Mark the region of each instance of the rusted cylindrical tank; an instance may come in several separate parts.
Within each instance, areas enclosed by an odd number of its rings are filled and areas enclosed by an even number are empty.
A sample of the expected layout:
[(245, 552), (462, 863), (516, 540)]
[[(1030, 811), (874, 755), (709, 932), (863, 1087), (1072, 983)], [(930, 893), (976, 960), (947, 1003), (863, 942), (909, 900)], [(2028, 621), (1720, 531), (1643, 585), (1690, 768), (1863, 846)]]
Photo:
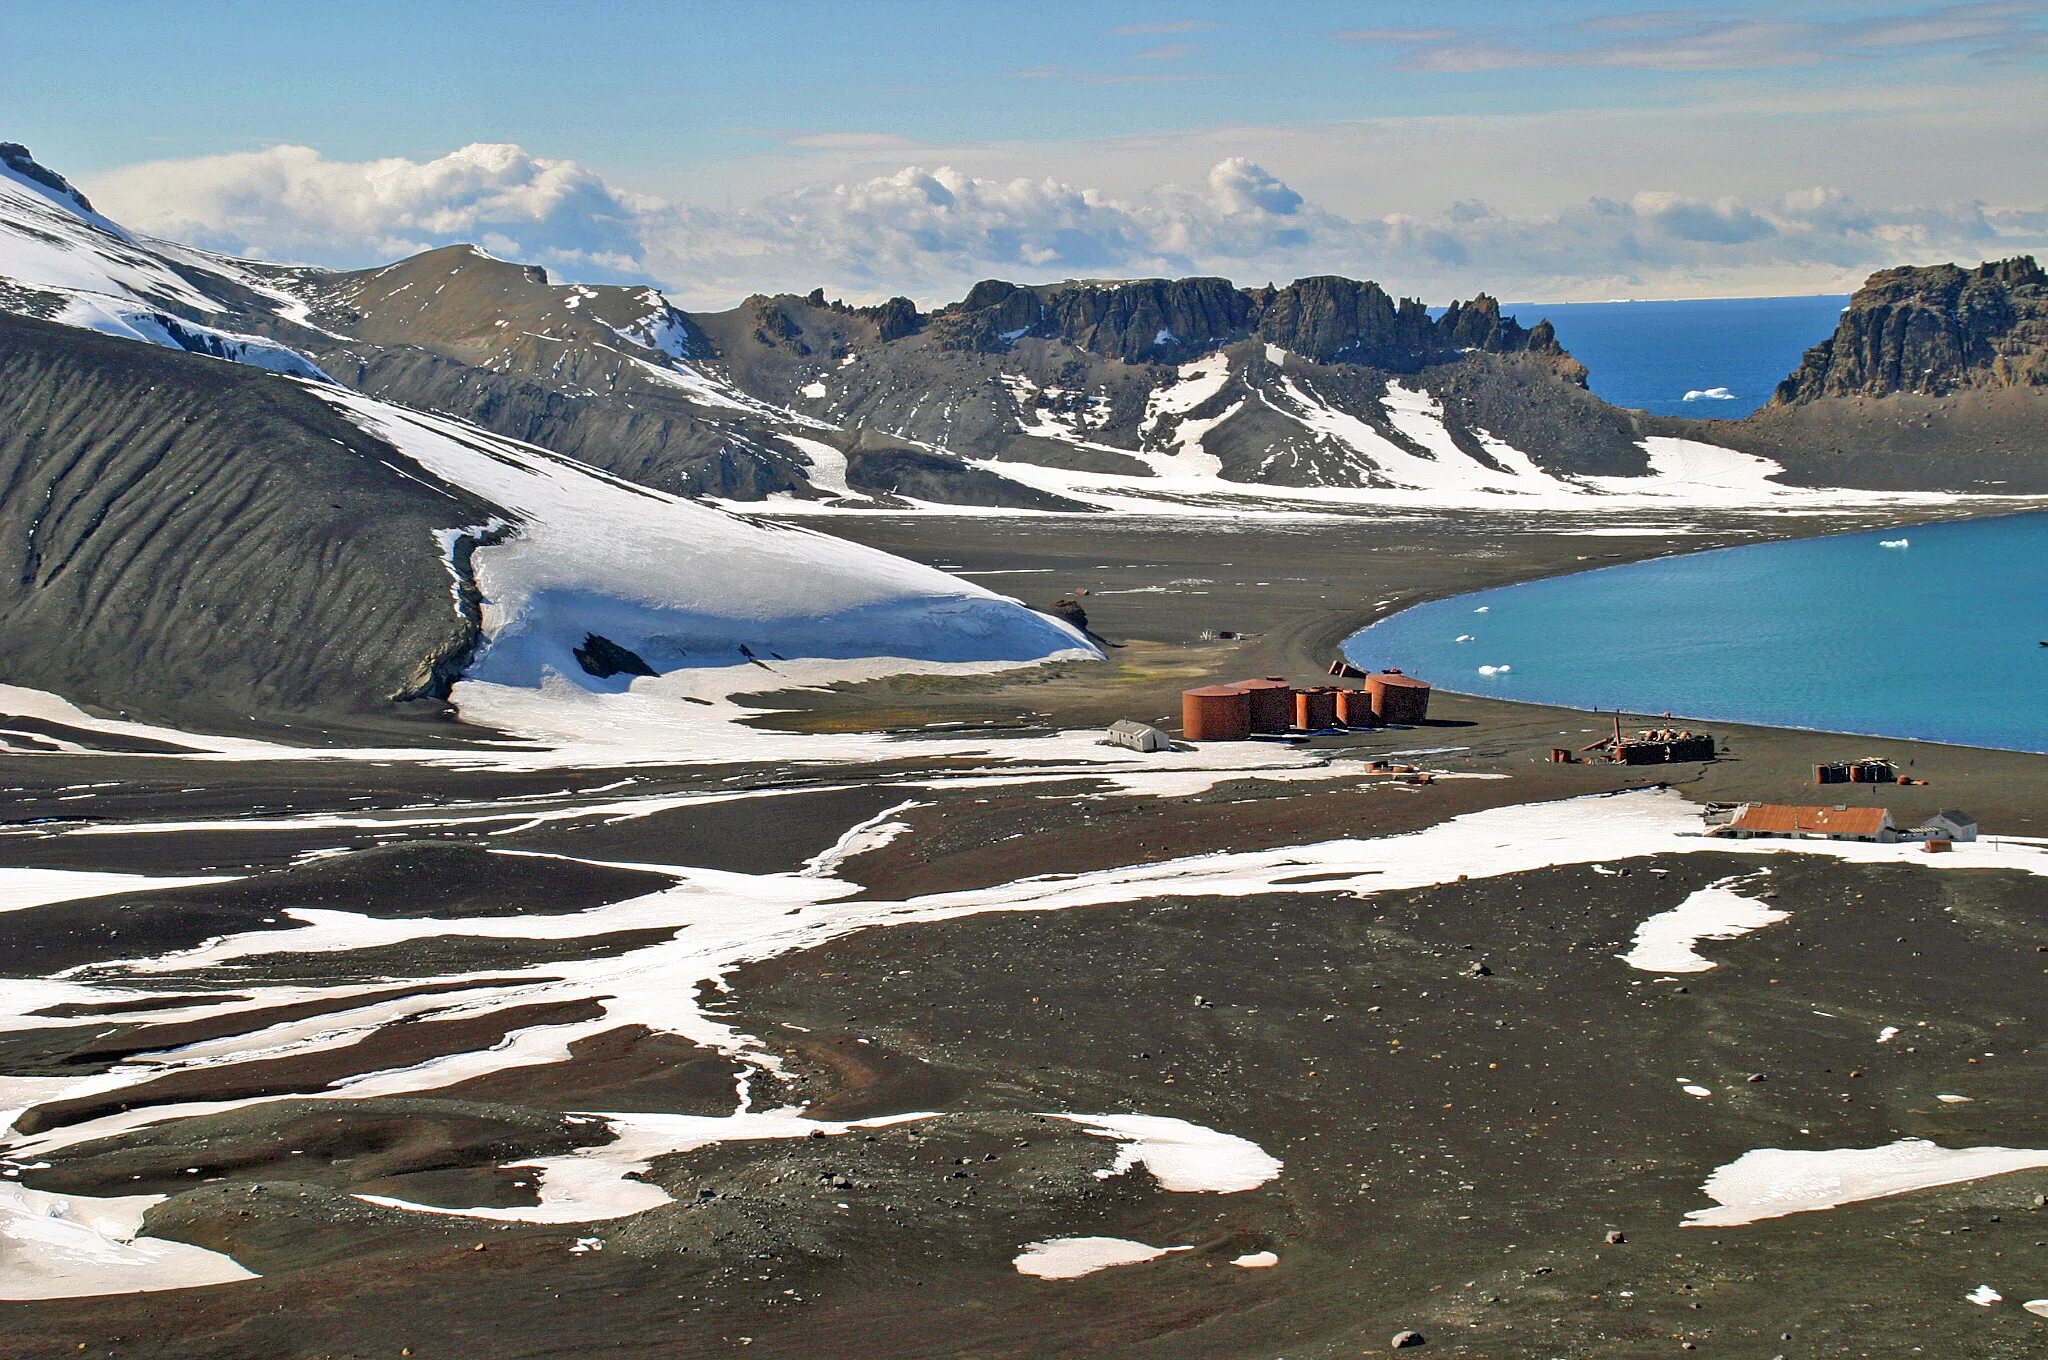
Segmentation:
[(1303, 731), (1317, 731), (1334, 726), (1337, 720), (1337, 691), (1329, 686), (1298, 690), (1295, 695), (1295, 725)]
[(1374, 715), (1381, 723), (1416, 724), (1426, 719), (1431, 687), (1426, 682), (1395, 670), (1370, 675), (1366, 681)]
[(1184, 738), (1191, 741), (1244, 741), (1251, 732), (1251, 712), (1250, 695), (1235, 686), (1210, 686), (1183, 691), (1182, 700), (1182, 725)]
[(1231, 687), (1247, 695), (1250, 707), (1250, 730), (1256, 733), (1279, 733), (1287, 731), (1294, 725), (1295, 715), (1294, 689), (1284, 680), (1277, 676), (1239, 682)]
[(1336, 706), (1337, 720), (1346, 727), (1367, 728), (1374, 725), (1370, 696), (1367, 690), (1360, 689), (1338, 689), (1336, 693)]

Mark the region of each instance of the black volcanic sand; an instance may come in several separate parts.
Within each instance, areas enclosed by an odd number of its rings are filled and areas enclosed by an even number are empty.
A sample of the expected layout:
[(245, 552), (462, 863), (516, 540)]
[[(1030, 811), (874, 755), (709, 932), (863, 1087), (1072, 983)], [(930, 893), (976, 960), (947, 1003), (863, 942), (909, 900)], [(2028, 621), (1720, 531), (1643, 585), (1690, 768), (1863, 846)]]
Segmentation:
[[(1592, 869), (1578, 865), (1416, 891), (1175, 899), (885, 927), (738, 969), (711, 1011), (781, 1056), (785, 1079), (752, 1076), (755, 1109), (807, 1101), (815, 1118), (934, 1117), (821, 1139), (724, 1143), (654, 1163), (675, 1204), (598, 1225), (506, 1224), (384, 1209), (356, 1192), (442, 1205), (531, 1205), (530, 1160), (604, 1140), (587, 1111), (722, 1115), (734, 1109), (736, 1063), (683, 1039), (623, 1022), (550, 1059), (403, 1096), (351, 1097), (349, 1077), (492, 1047), (516, 1026), (579, 1024), (592, 1010), (564, 994), (481, 1016), (446, 1015), (472, 990), (663, 939), (660, 929), (537, 942), (443, 935), (329, 955), (271, 952), (230, 965), (107, 979), (155, 995), (51, 1012), (49, 1028), (0, 1036), (0, 1072), (88, 1076), (174, 1048), (425, 992), (432, 1010), (338, 1048), (178, 1072), (32, 1109), (27, 1126), (57, 1129), (122, 1108), (247, 1096), (265, 1103), (139, 1127), (0, 1174), (58, 1193), (167, 1194), (148, 1230), (229, 1252), (264, 1278), (213, 1289), (0, 1305), (0, 1356), (685, 1355), (1327, 1357), (1385, 1353), (1396, 1330), (1419, 1329), (1433, 1352), (1489, 1357), (1959, 1355), (2040, 1355), (2048, 1327), (2017, 1304), (2048, 1295), (2048, 1172), (2027, 1172), (1734, 1228), (1682, 1228), (1710, 1172), (1755, 1147), (1866, 1148), (1903, 1138), (2041, 1148), (2048, 893), (2038, 878), (1717, 849)], [(1722, 762), (1636, 770), (1548, 764), (1548, 748), (1591, 741), (1606, 718), (1439, 694), (1429, 726), (1341, 740), (1344, 757), (1433, 748), (1431, 769), (1505, 777), (1403, 784), (1359, 771), (1305, 783), (1232, 780), (1176, 797), (1117, 796), (1101, 780), (905, 788), (929, 763), (518, 772), (358, 764), (170, 762), (137, 755), (0, 757), (0, 865), (254, 878), (24, 911), (4, 957), (95, 966), (254, 927), (294, 905), (391, 915), (559, 914), (641, 894), (665, 875), (490, 851), (786, 874), (888, 807), (912, 830), (840, 870), (866, 896), (891, 898), (1176, 857), (1410, 831), (1480, 808), (1670, 781), (1694, 799), (1808, 798), (1814, 760), (1881, 749), (1933, 783), (1881, 795), (1900, 814), (1960, 805), (1994, 831), (2048, 832), (2044, 757), (1724, 726)], [(1172, 714), (1182, 686), (1254, 673), (1316, 679), (1340, 638), (1372, 616), (1433, 594), (1814, 523), (1732, 521), (1682, 539), (1543, 536), (1456, 517), (1257, 528), (1078, 521), (835, 522), (834, 527), (933, 562), (1032, 573), (979, 578), (1039, 604), (1075, 589), (1113, 650), (1108, 665), (778, 696), (775, 725), (830, 730), (966, 723), (1045, 728)], [(1277, 1180), (1238, 1195), (1168, 1192), (1142, 1169), (1103, 1180), (1114, 1149), (1049, 1111), (1167, 1114), (1253, 1140), (1285, 1163)], [(1791, 918), (1702, 951), (1718, 968), (1667, 979), (1619, 963), (1636, 925), (1710, 882), (1768, 868), (1745, 886)], [(1195, 1249), (1069, 1282), (1026, 1279), (1009, 1262), (1027, 1241), (1089, 1233)], [(622, 797), (713, 792), (756, 795), (624, 819), (601, 810)], [(375, 823), (268, 831), (233, 821), (318, 812)], [(348, 989), (212, 1015), (279, 983)], [(104, 834), (157, 818), (209, 823), (187, 831)], [(1276, 1269), (1235, 1269), (1233, 1257), (1270, 1249)], [(2008, 1301), (1986, 1310), (1963, 1297), (1983, 1283)], [(200, 1012), (162, 1024), (152, 1000)]]

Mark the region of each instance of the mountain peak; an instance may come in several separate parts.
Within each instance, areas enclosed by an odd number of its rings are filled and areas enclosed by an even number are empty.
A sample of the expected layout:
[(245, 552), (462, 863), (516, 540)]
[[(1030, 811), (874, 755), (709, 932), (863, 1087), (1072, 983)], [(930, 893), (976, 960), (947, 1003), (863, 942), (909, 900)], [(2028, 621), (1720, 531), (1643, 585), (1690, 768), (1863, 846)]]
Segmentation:
[(87, 197), (60, 174), (42, 165), (23, 144), (0, 141), (0, 166), (44, 190), (49, 196), (73, 207), (84, 214), (97, 218), (98, 214)]

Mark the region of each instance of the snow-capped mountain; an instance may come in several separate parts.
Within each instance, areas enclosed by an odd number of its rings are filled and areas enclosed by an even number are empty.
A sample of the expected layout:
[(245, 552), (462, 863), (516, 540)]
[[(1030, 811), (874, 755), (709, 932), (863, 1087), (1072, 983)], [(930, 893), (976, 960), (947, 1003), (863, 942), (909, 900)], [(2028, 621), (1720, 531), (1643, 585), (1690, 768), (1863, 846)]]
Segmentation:
[(569, 285), (470, 247), (443, 247), (373, 270), (338, 272), (236, 260), (128, 233), (16, 145), (0, 158), (0, 305), (31, 315), (340, 384), (402, 406), (449, 414), (666, 492), (734, 501), (878, 508), (956, 504), (1075, 511), (1331, 489), (1382, 492), (1440, 503), (1613, 496), (1593, 479), (1633, 479), (1632, 492), (1685, 494), (1660, 474), (1636, 418), (1594, 399), (1546, 324), (1527, 331), (1484, 296), (1434, 317), (1421, 304), (1345, 278), (1305, 279), (1283, 288), (1239, 289), (1218, 278), (1020, 286), (992, 281), (932, 314), (905, 301), (851, 308), (822, 297), (757, 297), (726, 313), (688, 315), (651, 287)]
[[(337, 384), (409, 408), (446, 414), (673, 494), (802, 510), (958, 506), (1083, 511), (1292, 504), (1328, 499), (1528, 508), (1712, 501), (1773, 502), (1794, 486), (1963, 487), (1979, 479), (1956, 453), (1877, 461), (1848, 455), (1899, 423), (1837, 400), (1789, 420), (1675, 421), (1618, 409), (1596, 398), (1546, 322), (1526, 329), (1485, 295), (1438, 313), (1367, 283), (1327, 276), (1249, 290), (1212, 278), (978, 285), (960, 302), (926, 313), (905, 298), (859, 308), (812, 295), (757, 296), (726, 312), (686, 314), (654, 287), (568, 284), (465, 245), (432, 250), (377, 269), (341, 272), (237, 260), (125, 232), (63, 179), (13, 144), (0, 145), (0, 308)], [(1976, 443), (2038, 448), (2038, 414), (2024, 403)], [(2048, 475), (2024, 459), (1997, 462), (2000, 487), (2024, 491)]]

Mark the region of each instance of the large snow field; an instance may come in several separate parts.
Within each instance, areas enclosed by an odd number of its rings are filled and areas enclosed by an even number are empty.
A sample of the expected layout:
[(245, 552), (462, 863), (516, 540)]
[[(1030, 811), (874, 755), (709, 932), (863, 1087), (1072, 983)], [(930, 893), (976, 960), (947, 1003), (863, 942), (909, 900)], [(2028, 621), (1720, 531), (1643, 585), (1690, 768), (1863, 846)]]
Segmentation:
[(402, 410), (342, 389), (308, 388), (428, 471), (494, 503), (513, 520), (509, 538), (477, 549), (472, 561), (483, 600), (484, 645), (467, 678), (485, 684), (537, 689), (551, 676), (590, 690), (625, 690), (631, 677), (598, 680), (573, 654), (594, 633), (634, 652), (658, 672), (748, 665), (755, 661), (892, 659), (953, 663), (1030, 663), (1058, 656), (1097, 657), (1094, 646), (1064, 623), (943, 572), (802, 528), (748, 519), (616, 478), (562, 456), (483, 433), (453, 420)]

